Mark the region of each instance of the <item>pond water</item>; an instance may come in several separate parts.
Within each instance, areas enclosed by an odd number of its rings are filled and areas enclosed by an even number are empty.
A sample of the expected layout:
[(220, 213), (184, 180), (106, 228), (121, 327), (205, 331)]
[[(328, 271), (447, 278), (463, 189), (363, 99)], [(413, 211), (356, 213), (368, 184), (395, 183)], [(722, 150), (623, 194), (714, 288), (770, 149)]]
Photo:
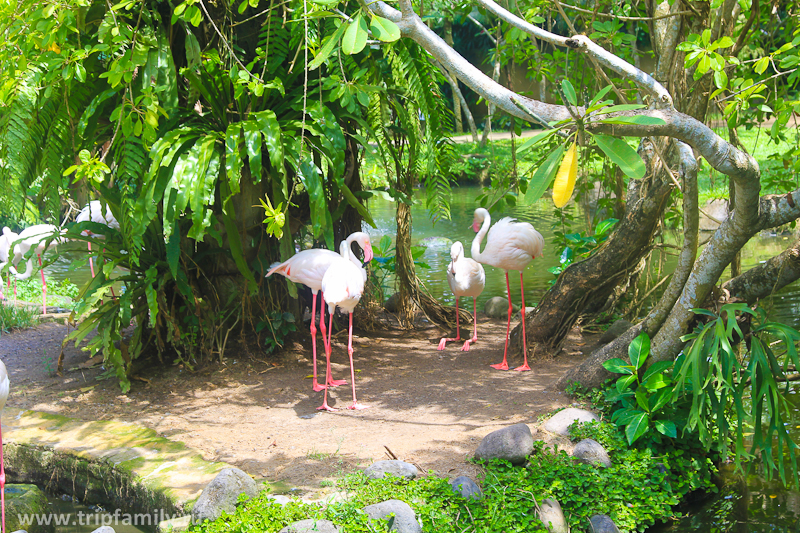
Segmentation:
[[(45, 517), (58, 520), (56, 527), (56, 533), (89, 533), (104, 525), (113, 526), (115, 533), (152, 533), (156, 531), (158, 523), (152, 523), (153, 517), (149, 515), (139, 514), (130, 514), (113, 510), (109, 511), (97, 505), (87, 505), (78, 501), (67, 495), (58, 496), (47, 494), (51, 512)], [(133, 525), (135, 523), (144, 525)]]

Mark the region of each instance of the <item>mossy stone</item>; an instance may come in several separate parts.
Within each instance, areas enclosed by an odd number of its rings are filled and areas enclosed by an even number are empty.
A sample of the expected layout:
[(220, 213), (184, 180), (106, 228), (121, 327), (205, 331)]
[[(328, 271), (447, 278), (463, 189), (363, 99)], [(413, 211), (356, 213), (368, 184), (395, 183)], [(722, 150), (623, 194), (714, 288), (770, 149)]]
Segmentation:
[[(5, 488), (5, 499), (6, 531), (24, 530), (30, 533), (54, 533), (54, 524), (38, 524), (37, 516), (44, 517), (50, 513), (47, 498), (43, 491), (35, 485), (29, 484), (7, 484)], [(19, 518), (27, 516), (31, 519), (29, 524), (22, 524)]]

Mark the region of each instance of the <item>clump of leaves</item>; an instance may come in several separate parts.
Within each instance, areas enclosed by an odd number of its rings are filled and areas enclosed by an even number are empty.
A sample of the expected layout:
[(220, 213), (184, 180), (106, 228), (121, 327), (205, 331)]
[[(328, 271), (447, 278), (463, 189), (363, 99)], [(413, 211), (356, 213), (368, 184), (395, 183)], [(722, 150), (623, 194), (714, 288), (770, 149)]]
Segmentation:
[(38, 322), (36, 316), (38, 313), (36, 309), (25, 306), (21, 307), (0, 303), (0, 333), (7, 333), (16, 329), (24, 329), (34, 327)]
[(286, 337), (291, 333), (296, 331), (295, 318), (292, 313), (277, 310), (272, 312), (268, 315), (266, 320), (260, 321), (255, 327), (256, 333), (266, 329), (267, 333), (265, 340), (266, 353), (270, 353), (284, 346)]

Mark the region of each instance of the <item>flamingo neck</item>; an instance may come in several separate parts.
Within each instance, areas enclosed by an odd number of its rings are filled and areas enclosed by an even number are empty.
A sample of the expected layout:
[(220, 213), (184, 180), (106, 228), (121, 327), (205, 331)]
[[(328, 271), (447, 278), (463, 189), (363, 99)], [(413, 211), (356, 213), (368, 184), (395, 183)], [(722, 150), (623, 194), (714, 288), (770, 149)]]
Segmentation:
[(11, 267), (12, 272), (17, 280), (23, 280), (27, 279), (31, 277), (33, 273), (33, 265), (32, 260), (30, 257), (27, 261), (26, 271), (22, 274), (17, 273), (13, 267)]
[(491, 217), (487, 214), (483, 221), (481, 228), (476, 235), (472, 242), (471, 249), (471, 255), (474, 260), (480, 261), (481, 257), (480, 245), (483, 239), (487, 233), (491, 224)]

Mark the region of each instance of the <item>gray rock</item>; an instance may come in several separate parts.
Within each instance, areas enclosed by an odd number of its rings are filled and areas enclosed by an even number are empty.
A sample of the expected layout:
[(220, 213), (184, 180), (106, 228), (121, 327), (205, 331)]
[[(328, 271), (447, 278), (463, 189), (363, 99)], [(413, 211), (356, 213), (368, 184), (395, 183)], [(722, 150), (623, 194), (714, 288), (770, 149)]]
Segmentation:
[(702, 231), (715, 231), (719, 227), (720, 223), (725, 221), (728, 217), (728, 201), (724, 199), (715, 199), (707, 202), (701, 209), (699, 225), (699, 229)]
[(191, 525), (191, 515), (186, 515), (180, 517), (162, 521), (158, 523), (157, 530), (158, 533), (177, 533), (188, 530)]
[(584, 409), (572, 408), (567, 408), (553, 415), (544, 425), (544, 429), (549, 432), (558, 434), (564, 436), (568, 436), (569, 432), (567, 428), (576, 421), (583, 422), (599, 421), (599, 418), (593, 413)]
[(594, 515), (590, 517), (590, 523), (593, 533), (619, 533), (619, 530), (609, 516), (605, 515)]
[(339, 533), (339, 528), (331, 522), (327, 520), (305, 519), (291, 524), (281, 529), (278, 533)]
[[(517, 312), (515, 312), (515, 313), (512, 317), (512, 321), (520, 320), (521, 318), (521, 313)], [(533, 312), (536, 308), (535, 306), (526, 306), (526, 315)]]
[(394, 476), (409, 479), (414, 479), (418, 474), (418, 470), (415, 466), (400, 460), (382, 460), (374, 463), (364, 471), (365, 475), (370, 479), (381, 479), (388, 473)]
[(283, 506), (284, 506), (290, 502), (291, 500), (288, 496), (282, 495), (270, 495), (266, 498), (273, 501), (276, 504)]
[(91, 533), (115, 533), (115, 531), (113, 527), (109, 526), (102, 526), (92, 531)]
[(604, 345), (610, 343), (634, 325), (625, 319), (618, 319), (602, 334), (598, 340), (598, 343)]
[[(508, 302), (507, 298), (499, 297), (492, 297), (485, 303), (484, 310), (485, 314), (491, 318), (507, 318), (508, 312)], [(519, 311), (520, 307), (516, 305), (512, 305), (512, 313)]]
[(364, 510), (372, 520), (380, 519), (385, 520), (390, 520), (390, 524), (389, 531), (395, 531), (399, 533), (422, 533), (422, 529), (416, 518), (415, 514), (411, 507), (406, 503), (400, 500), (389, 500), (365, 507)]
[(43, 516), (52, 512), (46, 495), (40, 488), (32, 484), (6, 484), (5, 489), (5, 507), (6, 531), (12, 531), (24, 529), (30, 533), (52, 533), (55, 529), (54, 523), (40, 524), (35, 521), (31, 524), (22, 524), (20, 518), (26, 515), (31, 516)]
[(451, 481), (452, 490), (456, 493), (461, 494), (461, 496), (467, 499), (481, 500), (483, 496), (482, 491), (476, 482), (467, 476), (460, 476)]
[(223, 511), (230, 513), (234, 512), (239, 495), (245, 493), (250, 499), (258, 494), (255, 481), (243, 471), (237, 468), (224, 468), (205, 488), (196, 502), (192, 509), (192, 524), (198, 524), (206, 520), (213, 521), (220, 517)]
[(480, 459), (490, 459), (495, 458), (508, 460), (513, 464), (523, 464), (533, 448), (533, 437), (530, 429), (525, 423), (520, 423), (504, 428), (495, 431), (484, 437), (475, 453), (475, 458)]
[(612, 464), (611, 460), (607, 452), (601, 444), (592, 439), (585, 439), (577, 443), (577, 444), (573, 450), (573, 457), (576, 457), (580, 461), (587, 464), (599, 464), (605, 467), (610, 467)]
[(569, 533), (569, 527), (559, 502), (553, 499), (544, 499), (541, 503), (539, 509), (539, 517), (542, 522), (548, 529), (551, 533)]
[(396, 313), (398, 309), (399, 293), (395, 293), (390, 296), (384, 303), (384, 308), (387, 312)]

